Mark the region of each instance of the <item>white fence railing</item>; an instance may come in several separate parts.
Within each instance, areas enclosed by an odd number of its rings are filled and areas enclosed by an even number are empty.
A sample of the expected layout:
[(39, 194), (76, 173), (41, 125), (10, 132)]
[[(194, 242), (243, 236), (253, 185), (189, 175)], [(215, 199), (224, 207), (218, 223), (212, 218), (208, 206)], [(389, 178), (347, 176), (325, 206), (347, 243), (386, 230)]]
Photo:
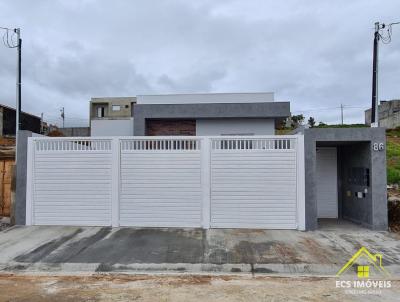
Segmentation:
[(34, 143), (35, 147), (35, 151), (40, 152), (45, 152), (52, 151), (50, 152), (59, 151), (111, 151), (111, 147), (112, 139), (86, 139), (78, 138), (80, 139), (60, 138), (35, 138)]
[[(27, 187), (26, 202), (27, 224), (53, 223), (58, 221), (62, 223), (96, 225), (121, 226), (121, 216), (126, 217), (124, 224), (136, 219), (135, 227), (141, 224), (149, 227), (149, 221), (160, 218), (160, 223), (153, 226), (179, 226), (181, 221), (186, 222), (181, 226), (191, 226), (200, 223), (199, 227), (210, 228), (213, 208), (211, 205), (213, 193), (218, 206), (214, 219), (225, 219), (223, 207), (225, 200), (242, 209), (246, 204), (235, 204), (234, 200), (244, 200), (241, 194), (250, 190), (248, 197), (251, 209), (259, 198), (269, 202), (275, 197), (266, 195), (285, 183), (284, 177), (288, 177), (292, 192), (294, 190), (297, 215), (295, 225), (300, 229), (304, 229), (304, 141), (301, 135), (287, 136), (206, 136), (134, 137), (98, 137), (94, 138), (72, 137), (51, 138), (45, 137), (33, 137), (28, 140)], [(175, 217), (176, 223), (166, 223), (167, 217)], [(190, 224), (189, 217), (196, 217), (196, 223)], [(264, 207), (263, 213), (273, 208)], [(227, 209), (236, 215), (239, 211)], [(126, 209), (127, 213), (121, 213), (121, 208)], [(264, 189), (264, 181), (268, 182)], [(128, 205), (132, 199), (132, 206)], [(292, 184), (295, 179), (295, 188)]]
[(124, 151), (173, 151), (178, 150), (182, 151), (195, 150), (200, 150), (201, 139), (173, 138), (169, 139), (161, 138), (145, 138), (147, 139), (139, 138), (125, 138), (120, 140), (121, 142), (121, 150)]
[(212, 146), (212, 150), (295, 150), (296, 146), (296, 138), (248, 138), (238, 137), (232, 138), (211, 138)]

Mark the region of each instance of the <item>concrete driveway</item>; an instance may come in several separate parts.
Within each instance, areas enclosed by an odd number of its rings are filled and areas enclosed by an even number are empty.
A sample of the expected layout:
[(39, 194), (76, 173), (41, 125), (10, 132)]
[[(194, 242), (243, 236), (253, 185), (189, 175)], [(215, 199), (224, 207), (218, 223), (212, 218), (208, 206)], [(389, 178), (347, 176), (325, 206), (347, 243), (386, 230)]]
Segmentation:
[(305, 232), (290, 230), (198, 229), (154, 229), (52, 226), (14, 227), (0, 233), (0, 269), (4, 272), (29, 271), (50, 272), (169, 272), (210, 272), (291, 274), (334, 275), (362, 245), (372, 252), (383, 254), (383, 265), (395, 276), (400, 274), (400, 236), (392, 233), (372, 231), (349, 224), (327, 224), (317, 231)]

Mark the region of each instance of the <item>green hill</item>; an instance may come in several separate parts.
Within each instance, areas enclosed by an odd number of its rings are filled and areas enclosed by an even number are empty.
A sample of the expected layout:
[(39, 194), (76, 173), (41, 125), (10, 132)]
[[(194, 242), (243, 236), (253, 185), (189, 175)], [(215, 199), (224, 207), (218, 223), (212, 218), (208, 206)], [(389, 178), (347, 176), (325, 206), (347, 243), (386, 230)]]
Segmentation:
[(387, 130), (387, 145), (386, 149), (387, 155), (387, 184), (400, 184), (400, 127), (392, 130)]

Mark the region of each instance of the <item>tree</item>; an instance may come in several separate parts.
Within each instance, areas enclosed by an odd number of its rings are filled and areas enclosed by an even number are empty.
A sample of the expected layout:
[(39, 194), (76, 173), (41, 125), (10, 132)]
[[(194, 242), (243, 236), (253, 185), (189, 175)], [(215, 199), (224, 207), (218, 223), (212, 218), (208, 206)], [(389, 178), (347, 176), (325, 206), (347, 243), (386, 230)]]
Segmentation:
[(319, 122), (319, 125), (317, 126), (323, 126), (321, 127), (326, 126), (327, 126), (327, 124), (323, 122)]
[(308, 122), (308, 124), (311, 128), (315, 126), (315, 119), (313, 117), (309, 117)]
[(304, 120), (304, 117), (301, 113), (300, 115), (292, 115), (291, 118), (291, 124), (292, 128), (297, 128), (300, 124), (301, 126)]

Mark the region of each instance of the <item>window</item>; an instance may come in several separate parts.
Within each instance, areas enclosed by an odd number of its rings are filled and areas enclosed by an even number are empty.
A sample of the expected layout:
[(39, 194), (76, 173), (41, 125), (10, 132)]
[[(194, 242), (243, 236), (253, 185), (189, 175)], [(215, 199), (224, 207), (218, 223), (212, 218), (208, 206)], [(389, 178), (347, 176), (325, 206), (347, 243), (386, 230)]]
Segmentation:
[(97, 117), (100, 118), (104, 117), (105, 115), (105, 108), (103, 107), (97, 107)]
[(359, 265), (357, 268), (357, 274), (358, 278), (369, 278), (369, 266), (363, 266)]
[(121, 106), (119, 105), (112, 105), (112, 111), (120, 111), (121, 110)]

